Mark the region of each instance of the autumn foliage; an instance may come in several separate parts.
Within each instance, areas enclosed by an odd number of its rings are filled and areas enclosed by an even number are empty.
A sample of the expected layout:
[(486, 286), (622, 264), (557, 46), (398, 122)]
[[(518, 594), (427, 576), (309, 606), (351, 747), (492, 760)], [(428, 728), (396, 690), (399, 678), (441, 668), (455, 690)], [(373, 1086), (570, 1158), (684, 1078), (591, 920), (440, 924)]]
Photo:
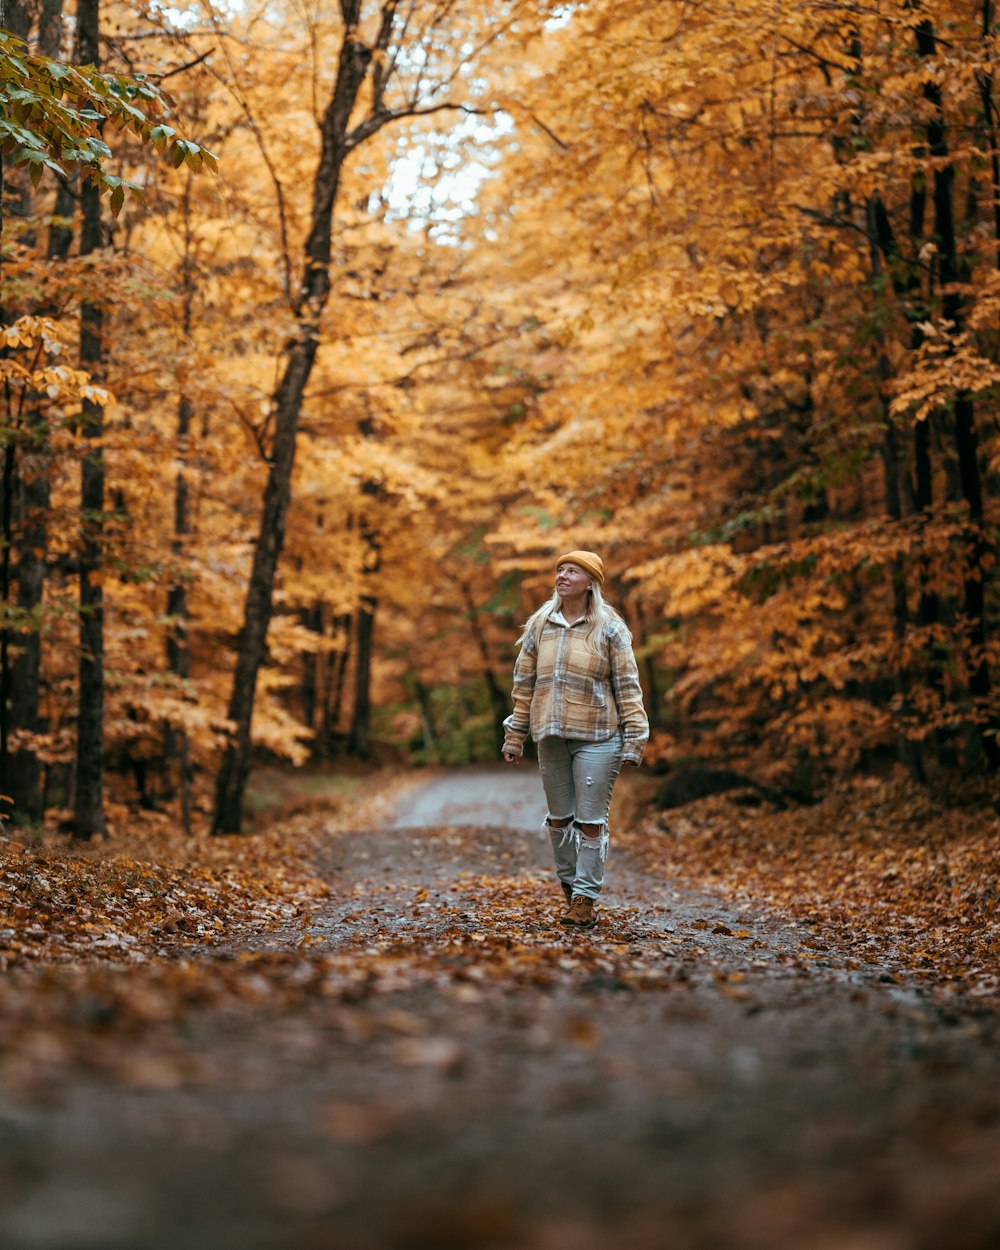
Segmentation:
[[(456, 761), (494, 753), (518, 623), (547, 590), (551, 555), (568, 544), (600, 549), (634, 631), (655, 731), (651, 760), (711, 756), (805, 790), (856, 770), (900, 766), (918, 782), (956, 770), (988, 775), (998, 762), (995, 560), (1000, 202), (994, 6), (718, 3), (319, 3), (231, 12), (204, 0), (180, 15), (134, 3), (100, 6), (101, 89), (125, 120), (97, 131), (81, 96), (77, 152), (45, 111), (22, 109), (19, 124), (39, 123), (36, 148), (4, 141), (3, 789), (15, 820), (80, 823), (80, 724), (93, 724), (92, 695), (81, 698), (81, 625), (97, 619), (83, 585), (101, 588), (103, 770), (111, 799), (171, 811), (190, 829), (209, 816), (213, 776), (238, 739), (241, 696), (255, 752), (296, 762), (391, 749), (417, 761)], [(8, 25), (39, 57), (24, 72), (52, 105), (75, 54), (71, 3), (62, 26), (28, 2), (7, 4)], [(80, 248), (73, 161), (104, 183), (102, 246)], [(102, 504), (80, 498), (80, 474), (100, 451)], [(81, 346), (96, 309), (101, 323), (97, 358)], [(292, 413), (287, 381), (307, 359)]]

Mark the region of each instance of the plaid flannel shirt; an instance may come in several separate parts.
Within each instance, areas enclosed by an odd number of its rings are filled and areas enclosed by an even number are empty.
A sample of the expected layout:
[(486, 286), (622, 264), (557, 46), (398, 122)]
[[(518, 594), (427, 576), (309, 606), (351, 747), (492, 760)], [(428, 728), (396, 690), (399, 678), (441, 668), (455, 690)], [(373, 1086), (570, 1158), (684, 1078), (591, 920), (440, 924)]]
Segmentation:
[(583, 619), (569, 626), (558, 610), (549, 617), (537, 638), (526, 638), (514, 666), (513, 712), (505, 721), (504, 751), (521, 756), (528, 732), (536, 742), (549, 735), (592, 742), (608, 740), (621, 725), (624, 740), (623, 762), (640, 763), (649, 732), (635, 660), (626, 629), (616, 622), (607, 627), (599, 657), (585, 646), (584, 637), (588, 623)]

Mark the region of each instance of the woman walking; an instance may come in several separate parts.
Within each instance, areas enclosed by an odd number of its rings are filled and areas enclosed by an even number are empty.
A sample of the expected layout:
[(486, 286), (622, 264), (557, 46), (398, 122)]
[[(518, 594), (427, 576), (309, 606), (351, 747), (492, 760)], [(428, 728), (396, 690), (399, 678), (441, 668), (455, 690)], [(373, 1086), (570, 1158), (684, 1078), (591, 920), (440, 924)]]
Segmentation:
[(509, 764), (520, 761), (529, 731), (535, 741), (548, 810), (545, 823), (552, 840), (556, 871), (569, 907), (560, 920), (564, 925), (588, 928), (596, 924), (595, 905), (602, 887), (609, 844), (608, 814), (615, 781), (622, 764), (639, 765), (649, 732), (629, 629), (620, 615), (603, 598), (604, 567), (598, 554), (575, 549), (557, 559), (554, 595), (527, 620), (514, 670), (513, 711), (505, 722), (504, 758)]

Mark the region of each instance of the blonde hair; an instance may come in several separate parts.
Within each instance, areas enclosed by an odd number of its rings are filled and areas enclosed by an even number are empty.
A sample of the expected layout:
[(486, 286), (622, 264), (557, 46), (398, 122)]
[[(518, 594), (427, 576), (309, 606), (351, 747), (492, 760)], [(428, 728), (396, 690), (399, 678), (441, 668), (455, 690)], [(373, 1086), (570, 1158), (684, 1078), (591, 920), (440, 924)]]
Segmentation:
[[(598, 657), (602, 654), (600, 644), (608, 626), (617, 625), (625, 634), (627, 641), (631, 646), (632, 637), (627, 625), (620, 613), (607, 602), (598, 583), (593, 580), (590, 587), (586, 616), (588, 627), (584, 637), (586, 648)], [(533, 613), (525, 623), (522, 633), (515, 645), (523, 645), (530, 638), (536, 647), (546, 623), (551, 615), (562, 607), (562, 599), (555, 591), (551, 598)]]

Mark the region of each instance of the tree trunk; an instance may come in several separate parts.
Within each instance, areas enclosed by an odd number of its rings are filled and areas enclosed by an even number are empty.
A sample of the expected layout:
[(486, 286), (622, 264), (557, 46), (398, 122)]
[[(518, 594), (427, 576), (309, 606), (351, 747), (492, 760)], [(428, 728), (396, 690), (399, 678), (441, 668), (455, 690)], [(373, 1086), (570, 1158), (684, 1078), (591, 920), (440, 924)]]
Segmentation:
[[(929, 315), (930, 291), (925, 299), (921, 292), (920, 267), (902, 256), (887, 213), (880, 198), (873, 196), (869, 203), (868, 223), (878, 247), (872, 258), (873, 270), (877, 264), (877, 253), (884, 256), (893, 290), (901, 301), (910, 329), (908, 346), (911, 353), (916, 353), (924, 342), (923, 322)], [(919, 516), (926, 527), (932, 520), (933, 496), (933, 464), (931, 454), (931, 417), (914, 423), (912, 435), (913, 479), (905, 472), (901, 480), (901, 504), (906, 501), (909, 511)], [(941, 620), (942, 608), (929, 560), (918, 561), (919, 595), (915, 623), (924, 631)], [(915, 177), (911, 183), (908, 230), (911, 254), (916, 257), (922, 248), (926, 200), (923, 180)], [(928, 645), (927, 685), (934, 690), (943, 690), (942, 668), (946, 661), (937, 643)], [(923, 147), (916, 149), (916, 154), (922, 154)]]
[(424, 747), (427, 752), (436, 762), (439, 760), (437, 744), (437, 733), (434, 721), (429, 688), (418, 678), (414, 681), (414, 689), (420, 710), (422, 736), (424, 740)]
[(63, 27), (63, 14), (64, 0), (42, 0), (38, 21), (38, 37), (39, 51), (44, 55), (54, 59), (59, 58)]
[[(10, 766), (10, 713), (11, 689), (10, 630), (5, 627), (0, 631), (0, 820), (8, 818), (13, 808), (12, 786), (13, 772)], [(15, 442), (11, 438), (4, 450), (2, 473), (0, 477), (0, 536), (3, 540), (0, 555), (0, 601), (6, 610), (10, 598), (11, 580), (11, 552), (13, 545), (13, 502), (15, 451)], [(8, 415), (10, 411), (10, 389), (5, 387)]]
[[(182, 389), (177, 410), (177, 443), (178, 465), (175, 483), (173, 551), (174, 572), (167, 599), (167, 615), (170, 622), (166, 643), (169, 670), (183, 687), (190, 677), (189, 615), (186, 563), (188, 540), (191, 530), (188, 467), (190, 433), (194, 411), (192, 402)], [(193, 782), (190, 744), (185, 730), (174, 731), (168, 723), (163, 728), (165, 765), (168, 776), (176, 775), (181, 798), (182, 824), (186, 835), (192, 832), (192, 790)], [(191, 340), (194, 288), (191, 251), (190, 203), (191, 177), (188, 173), (183, 200), (184, 250), (182, 265), (182, 287), (183, 297), (181, 327), (182, 339), (187, 346)]]
[[(645, 705), (651, 723), (654, 727), (661, 723), (661, 712), (662, 702), (655, 662), (655, 657), (652, 651), (647, 651), (639, 668), (644, 678), (645, 690)], [(636, 625), (636, 640), (641, 650), (646, 650), (647, 634), (646, 618), (637, 596), (630, 604), (630, 614)]]
[[(985, 145), (990, 155), (991, 193), (994, 241), (1000, 244), (1000, 149), (998, 145), (996, 109), (993, 97), (993, 72), (979, 70), (976, 77), (982, 107)], [(982, 37), (984, 42), (994, 34), (994, 8), (992, 0), (982, 0)], [(1000, 268), (1000, 247), (995, 252), (995, 266)]]
[[(25, 811), (23, 780), (30, 780), (30, 763), (23, 769), (12, 755), (10, 739), (12, 731), (20, 727), (13, 701), (19, 685), (15, 671), (20, 643), (12, 644), (10, 627), (0, 631), (0, 817), (38, 816)], [(11, 387), (5, 384), (5, 444), (0, 475), (0, 601), (5, 609), (10, 605), (12, 588), (12, 557), (17, 539), (18, 449), (23, 440), (20, 415), (13, 411)], [(16, 172), (13, 180), (9, 177), (5, 158), (0, 155), (0, 253), (3, 246), (7, 214), (24, 219), (30, 214), (31, 202), (30, 182)], [(27, 38), (30, 26), (28, 7), (19, 0), (0, 0), (0, 26), (21, 38)], [(0, 319), (5, 326), (21, 313), (5, 305), (0, 310)], [(0, 274), (3, 262), (0, 255)]]
[(298, 336), (288, 355), (285, 372), (276, 399), (276, 430), (248, 592), (228, 714), (233, 727), (217, 778), (213, 833), (240, 833), (242, 799), (249, 771), (252, 711), (258, 675), (264, 659), (267, 630), (271, 616), (274, 581), (283, 540), (290, 495), (297, 428), (302, 399), (315, 358), (317, 325), (301, 324)]
[[(271, 614), (275, 573), (282, 546), (294, 458), (296, 433), (304, 395), (316, 357), (321, 316), (329, 295), (333, 219), (343, 165), (349, 154), (394, 119), (426, 111), (416, 97), (396, 112), (385, 103), (386, 85), (407, 50), (392, 43), (397, 21), (405, 32), (413, 13), (398, 19), (400, 0), (381, 0), (377, 32), (370, 47), (359, 37), (363, 0), (338, 0), (343, 32), (334, 87), (321, 123), (321, 154), (313, 184), (311, 223), (305, 247), (302, 281), (290, 300), (298, 325), (283, 354), (284, 368), (271, 405), (275, 433), (259, 531), (247, 595), (229, 708), (230, 734), (217, 779), (213, 833), (239, 832), (242, 798), (249, 769), (252, 710), (259, 669), (264, 660), (267, 628)], [(448, 38), (444, 28), (452, 8), (444, 3), (420, 29), (411, 28), (413, 41)], [(351, 118), (367, 79), (368, 112), (352, 130)], [(432, 85), (423, 82), (418, 93), (427, 94)]]
[[(49, 235), (48, 252), (49, 259), (66, 259), (72, 242), (72, 226), (63, 223), (74, 216), (76, 199), (72, 189), (78, 182), (75, 171), (67, 182), (60, 180), (57, 189)], [(38, 31), (39, 51), (44, 55), (57, 60), (60, 56), (64, 22), (63, 17), (64, 0), (42, 0)]]
[(216, 834), (240, 832), (242, 801), (250, 764), (251, 723), (258, 673), (264, 660), (267, 628), (271, 616), (275, 575), (284, 537), (298, 425), (305, 390), (317, 353), (320, 317), (328, 299), (333, 216), (343, 164), (349, 151), (347, 138), (350, 118), (372, 57), (372, 50), (359, 41), (357, 31), (361, 0), (340, 0), (345, 24), (335, 87), (323, 119), (321, 156), (314, 182), (311, 227), (306, 244), (301, 292), (294, 304), (299, 326), (285, 353), (285, 367), (273, 399), (275, 431), (258, 537), (248, 589), (228, 715), (233, 727), (218, 773), (212, 831)]
[[(23, 619), (30, 620), (38, 614), (43, 601), (46, 566), (47, 518), (49, 507), (48, 464), (50, 457), (40, 426), (40, 413), (33, 403), (27, 419), (34, 420), (34, 428), (28, 427), (28, 435), (37, 434), (41, 446), (33, 443), (30, 458), (22, 455), (16, 486), (17, 518), (17, 606)], [(25, 628), (21, 633), (10, 668), (10, 717), (12, 728), (31, 734), (45, 730), (40, 714), (41, 655), (41, 633), (38, 625)], [(4, 792), (12, 798), (15, 821), (37, 822), (43, 815), (42, 768), (37, 752), (30, 742), (12, 750)]]
[(330, 759), (334, 753), (334, 745), (339, 733), (348, 666), (351, 656), (351, 616), (342, 616), (337, 619), (336, 628), (344, 640), (344, 646), (336, 655), (332, 667), (332, 677), (328, 672), (324, 693), (322, 727), (321, 758)]
[[(104, 429), (103, 408), (89, 401), (83, 401), (82, 428), (91, 445), (81, 464), (81, 539), (79, 559), (79, 676), (75, 795), (72, 831), (75, 838), (87, 839), (104, 831), (103, 792), (104, 750), (104, 613), (102, 580), (104, 529), (103, 525), (105, 476), (102, 444)], [(104, 246), (99, 186), (85, 180), (80, 188), (81, 212), (80, 255), (89, 255)], [(77, 37), (74, 59), (76, 64), (99, 64), (99, 0), (79, 0), (77, 11)], [(99, 304), (86, 300), (81, 307), (80, 362), (92, 373), (102, 360), (103, 309)]]
[(31, 24), (31, 15), (28, 5), (22, 0), (0, 0), (0, 25), (14, 35), (24, 40), (28, 40)]
[[(50, 492), (49, 485), (51, 455), (48, 444), (46, 420), (39, 395), (25, 397), (17, 443), (8, 445), (8, 452), (19, 457), (11, 469), (12, 532), (4, 530), (16, 553), (17, 608), (23, 621), (37, 622), (21, 630), (12, 654), (0, 657), (0, 716), (9, 716), (0, 733), (22, 731), (32, 736), (46, 729), (40, 714), (41, 630), (37, 623), (44, 597)], [(43, 770), (38, 754), (29, 740), (8, 753), (0, 748), (0, 791), (10, 797), (14, 822), (38, 822), (44, 813)], [(51, 57), (59, 56), (63, 0), (44, 0), (38, 26), (39, 51)], [(27, 5), (9, 2), (5, 4), (6, 20), (2, 24), (15, 33), (28, 34)], [(72, 230), (63, 229), (59, 247), (49, 246), (49, 259), (65, 259), (72, 240)], [(30, 214), (32, 207), (29, 181), (25, 179), (24, 192), (15, 206)], [(65, 211), (72, 216), (75, 201), (70, 196)], [(9, 308), (2, 311), (5, 322), (14, 316)], [(3, 183), (0, 175), (0, 202)]]
[[(314, 735), (313, 741), (315, 747), (319, 709), (323, 706), (324, 696), (325, 673), (324, 662), (326, 658), (323, 650), (312, 652), (307, 651), (302, 658), (302, 721)], [(300, 612), (300, 619), (304, 628), (323, 639), (325, 633), (324, 626), (324, 612), (321, 603), (316, 603)]]
[[(890, 571), (893, 599), (893, 634), (897, 650), (893, 674), (894, 691), (904, 717), (904, 724), (897, 734), (897, 755), (912, 779), (921, 782), (926, 778), (919, 744), (910, 737), (906, 730), (905, 721), (912, 713), (910, 669), (903, 661), (906, 634), (909, 624), (905, 563), (902, 555), (898, 554), (891, 560)], [(884, 433), (881, 447), (887, 512), (892, 521), (898, 524), (903, 517), (903, 502), (900, 484), (900, 458), (896, 428), (889, 413), (885, 395), (892, 370), (885, 352), (880, 350), (878, 358), (880, 393)], [(871, 267), (874, 289), (879, 289), (883, 276), (882, 263), (874, 226), (875, 203), (869, 198), (867, 212)]]
[[(9, 171), (5, 168), (5, 161), (0, 160), (0, 213), (0, 218), (8, 212), (25, 220), (30, 212), (31, 196), (31, 185), (24, 168), (15, 166)], [(31, 14), (25, 0), (0, 0), (0, 27), (26, 41), (30, 38)]]
[[(166, 610), (170, 623), (166, 641), (168, 668), (182, 687), (190, 677), (189, 613), (185, 568), (187, 538), (190, 533), (190, 490), (187, 473), (187, 452), (193, 408), (191, 401), (185, 394), (179, 399), (177, 423), (178, 466), (175, 488), (173, 555), (175, 564), (173, 581), (168, 592)], [(185, 833), (192, 833), (192, 797), (193, 775), (190, 747), (187, 733), (183, 728), (175, 731), (169, 724), (164, 724), (164, 755), (167, 772), (176, 776), (181, 800), (181, 819)]]
[[(967, 570), (964, 580), (965, 635), (969, 654), (969, 693), (973, 702), (971, 721), (990, 769), (995, 771), (1000, 764), (1000, 749), (993, 734), (983, 733), (985, 710), (990, 700), (992, 683), (987, 657), (988, 632), (985, 614), (985, 583), (991, 552), (984, 526), (981, 473), (973, 402), (968, 394), (960, 393), (955, 400), (954, 439), (958, 460), (961, 491), (968, 508), (971, 531), (967, 553)], [(950, 162), (940, 90), (935, 82), (925, 86), (924, 94), (936, 108), (926, 127), (929, 150), (935, 161), (933, 198), (936, 236), (938, 244), (943, 317), (960, 332), (965, 323), (965, 305), (959, 286), (963, 277), (957, 251), (954, 209), (954, 165)], [(931, 22), (925, 21), (916, 28), (918, 51), (925, 59), (935, 55), (937, 42)]]
[(364, 760), (371, 756), (371, 700), (370, 695), (374, 624), (377, 601), (373, 596), (363, 595), (356, 613), (355, 646), (355, 693), (351, 731), (348, 744), (348, 751)]
[(463, 583), (462, 591), (471, 630), (482, 660), (482, 672), (490, 700), (495, 746), (497, 757), (502, 753), (505, 738), (504, 721), (507, 717), (509, 708), (507, 695), (501, 687), (493, 670), (488, 642), (480, 622), (479, 611), (475, 603), (469, 586)]

